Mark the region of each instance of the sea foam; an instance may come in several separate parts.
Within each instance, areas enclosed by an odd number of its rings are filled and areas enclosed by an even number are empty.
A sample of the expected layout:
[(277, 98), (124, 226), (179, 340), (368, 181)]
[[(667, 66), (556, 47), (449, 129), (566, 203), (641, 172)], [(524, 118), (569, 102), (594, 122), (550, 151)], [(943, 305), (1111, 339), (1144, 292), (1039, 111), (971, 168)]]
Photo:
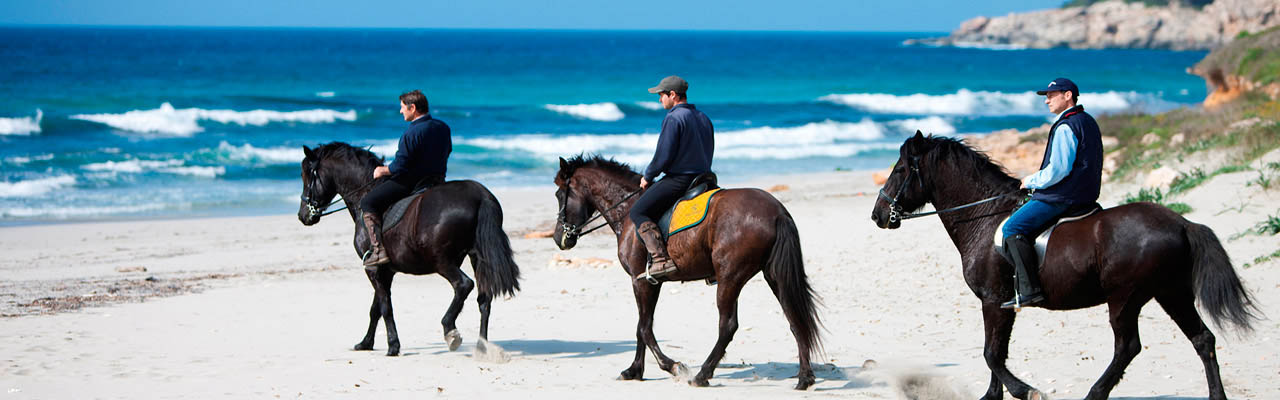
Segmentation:
[(43, 111), (37, 108), (35, 117), (0, 118), (0, 135), (28, 135), (41, 132), (40, 124), (43, 117)]
[(623, 119), (625, 115), (615, 103), (609, 102), (604, 103), (565, 105), (550, 104), (544, 105), (546, 109), (571, 116), (593, 120), (609, 122)]
[(62, 175), (53, 177), (19, 181), (13, 182), (0, 182), (0, 198), (29, 197), (39, 196), (56, 189), (73, 185), (76, 183), (75, 177), (67, 175)]
[(86, 170), (113, 174), (155, 172), (210, 178), (216, 177), (225, 173), (225, 167), (219, 166), (187, 166), (183, 160), (135, 160), (111, 161), (87, 164), (80, 167)]
[(280, 147), (260, 148), (247, 143), (239, 146), (232, 145), (223, 140), (215, 151), (222, 160), (259, 165), (292, 164), (300, 162), (304, 155), (299, 147)]
[[(881, 94), (832, 94), (820, 97), (819, 100), (847, 106), (876, 113), (920, 115), (980, 115), (984, 116), (1043, 115), (1048, 113), (1043, 97), (1031, 91), (1015, 93), (984, 91), (973, 91), (962, 89), (955, 93), (938, 95), (920, 94), (903, 95)], [(1148, 111), (1156, 111), (1172, 108), (1172, 104), (1153, 95), (1130, 92), (1109, 91), (1100, 93), (1081, 93), (1080, 101), (1088, 110), (1098, 112), (1115, 112), (1138, 108)]]
[(81, 114), (70, 116), (75, 119), (101, 123), (120, 130), (143, 133), (182, 137), (188, 137), (203, 130), (198, 121), (205, 120), (228, 124), (261, 126), (274, 122), (309, 123), (332, 123), (338, 120), (356, 121), (356, 114), (355, 110), (342, 111), (319, 109), (295, 111), (254, 110), (250, 111), (220, 110), (208, 110), (197, 108), (176, 109), (168, 101), (155, 110), (135, 110), (120, 114)]

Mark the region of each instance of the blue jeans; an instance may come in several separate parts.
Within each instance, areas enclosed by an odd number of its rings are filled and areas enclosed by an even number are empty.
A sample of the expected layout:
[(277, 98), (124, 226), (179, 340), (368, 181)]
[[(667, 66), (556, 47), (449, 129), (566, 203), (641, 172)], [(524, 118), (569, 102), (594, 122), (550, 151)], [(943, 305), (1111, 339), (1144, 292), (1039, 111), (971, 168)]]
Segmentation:
[(1032, 239), (1044, 229), (1050, 221), (1067, 211), (1069, 204), (1062, 204), (1031, 200), (1015, 211), (1002, 227), (1002, 232), (1005, 238), (1020, 234)]

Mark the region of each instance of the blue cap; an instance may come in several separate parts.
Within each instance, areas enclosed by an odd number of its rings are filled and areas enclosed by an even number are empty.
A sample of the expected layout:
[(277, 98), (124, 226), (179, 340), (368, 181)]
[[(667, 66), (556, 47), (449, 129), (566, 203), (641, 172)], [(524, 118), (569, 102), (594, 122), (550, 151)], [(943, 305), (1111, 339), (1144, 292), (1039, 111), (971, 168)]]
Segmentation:
[(1054, 91), (1069, 91), (1073, 93), (1073, 95), (1078, 97), (1079, 93), (1079, 89), (1071, 80), (1064, 78), (1057, 78), (1048, 84), (1047, 88), (1036, 91), (1036, 95), (1045, 95), (1049, 92)]

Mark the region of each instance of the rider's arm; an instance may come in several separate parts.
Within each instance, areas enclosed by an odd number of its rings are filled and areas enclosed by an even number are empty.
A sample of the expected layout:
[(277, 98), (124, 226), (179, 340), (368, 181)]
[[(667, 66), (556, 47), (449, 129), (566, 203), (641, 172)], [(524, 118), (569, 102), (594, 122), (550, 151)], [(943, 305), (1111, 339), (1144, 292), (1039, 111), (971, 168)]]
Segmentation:
[(1075, 158), (1078, 143), (1074, 134), (1070, 127), (1065, 124), (1060, 124), (1055, 133), (1053, 141), (1050, 145), (1051, 152), (1048, 165), (1043, 169), (1025, 179), (1025, 187), (1031, 189), (1043, 189), (1051, 186), (1059, 182), (1069, 174)]
[(663, 120), (662, 131), (659, 136), (657, 147), (653, 158), (646, 170), (644, 174), (644, 179), (652, 183), (658, 175), (666, 170), (674, 158), (676, 149), (678, 143), (679, 127), (680, 123), (674, 118), (669, 116)]

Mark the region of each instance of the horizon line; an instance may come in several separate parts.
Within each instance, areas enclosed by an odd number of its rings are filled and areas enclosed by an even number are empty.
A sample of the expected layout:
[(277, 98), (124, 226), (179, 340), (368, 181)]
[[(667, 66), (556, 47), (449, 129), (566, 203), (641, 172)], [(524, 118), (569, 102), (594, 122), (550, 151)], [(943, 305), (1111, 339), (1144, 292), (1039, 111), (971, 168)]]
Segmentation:
[(568, 28), (508, 27), (499, 28), (491, 27), (414, 27), (322, 26), (270, 25), (145, 25), (123, 24), (44, 24), (0, 23), (0, 28), (109, 28), (132, 29), (195, 29), (202, 28), (225, 29), (301, 29), (324, 30), (427, 30), (450, 31), (537, 31), (560, 32), (598, 32), (602, 31), (615, 32), (729, 32), (756, 33), (872, 33), (895, 34), (937, 34), (948, 35), (950, 31), (878, 30), (813, 30), (791, 29), (668, 29), (654, 28), (650, 29), (636, 28)]

